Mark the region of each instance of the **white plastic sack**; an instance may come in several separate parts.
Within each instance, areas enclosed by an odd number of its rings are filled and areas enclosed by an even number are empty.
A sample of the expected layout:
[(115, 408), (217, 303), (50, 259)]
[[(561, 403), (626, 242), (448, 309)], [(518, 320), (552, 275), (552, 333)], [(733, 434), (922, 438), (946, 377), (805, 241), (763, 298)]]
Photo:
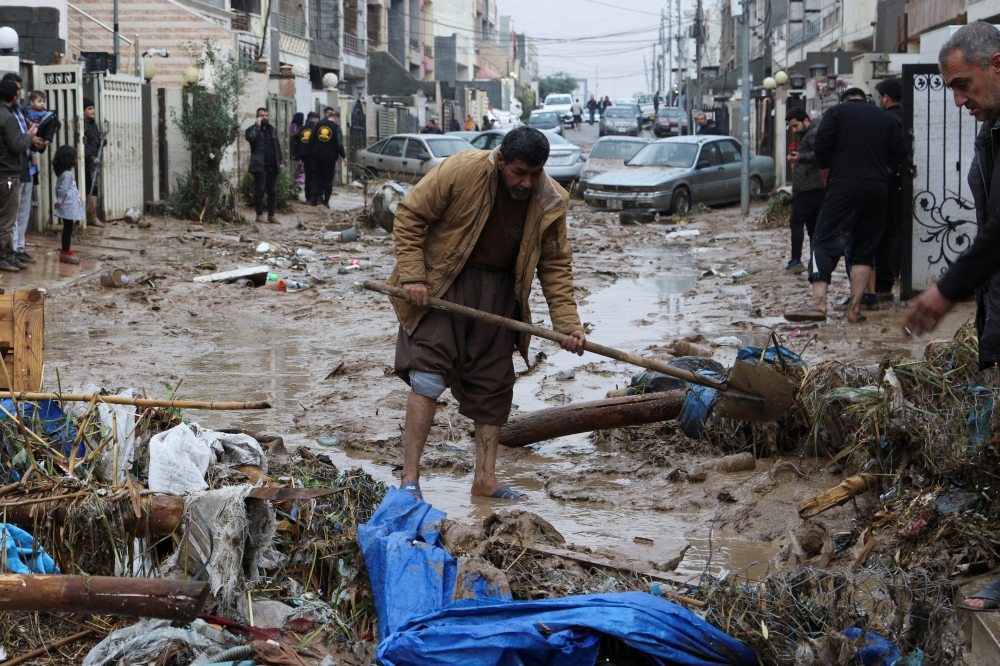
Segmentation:
[(113, 632), (91, 649), (83, 662), (83, 666), (115, 666), (120, 663), (152, 663), (168, 644), (182, 645), (187, 656), (195, 655), (216, 654), (222, 652), (228, 640), (225, 633), (209, 625), (202, 620), (196, 619), (189, 628), (173, 628), (171, 620), (141, 620), (136, 624)]
[[(128, 405), (120, 405), (98, 404), (95, 409), (99, 417), (101, 428), (101, 442), (90, 442), (91, 447), (97, 447), (117, 430), (117, 438), (110, 441), (99, 456), (100, 471), (105, 479), (123, 481), (128, 470), (139, 454), (139, 447), (135, 435), (136, 407)], [(83, 417), (89, 407), (89, 403), (79, 402), (70, 410), (73, 416), (79, 419)], [(130, 398), (144, 398), (143, 394), (135, 389), (128, 388), (121, 391), (118, 396)], [(93, 384), (87, 384), (78, 392), (86, 394), (99, 394), (103, 389)], [(116, 440), (118, 445), (117, 450), (117, 477), (115, 473), (115, 444)]]
[(251, 465), (256, 466), (266, 473), (268, 468), (266, 455), (257, 441), (248, 435), (222, 433), (200, 427), (197, 423), (179, 425), (152, 438), (149, 447), (150, 456), (148, 486), (153, 492), (167, 492), (181, 495), (208, 489), (205, 476), (210, 464), (218, 462), (231, 466)]

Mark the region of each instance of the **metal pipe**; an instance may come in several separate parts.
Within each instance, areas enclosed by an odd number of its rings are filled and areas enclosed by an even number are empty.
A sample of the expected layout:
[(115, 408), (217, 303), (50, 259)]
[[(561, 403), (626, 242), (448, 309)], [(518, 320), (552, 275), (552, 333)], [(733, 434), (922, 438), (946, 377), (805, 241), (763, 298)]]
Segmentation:
[(113, 5), (113, 28), (114, 50), (114, 55), (115, 73), (120, 72), (120, 63), (119, 58), (120, 54), (119, 33), (119, 0), (114, 0)]
[(749, 114), (750, 92), (750, 9), (749, 0), (742, 0), (743, 18), (741, 33), (742, 37), (742, 85), (741, 89), (742, 139), (741, 192), (741, 213), (745, 216), (749, 214), (750, 198), (750, 118)]

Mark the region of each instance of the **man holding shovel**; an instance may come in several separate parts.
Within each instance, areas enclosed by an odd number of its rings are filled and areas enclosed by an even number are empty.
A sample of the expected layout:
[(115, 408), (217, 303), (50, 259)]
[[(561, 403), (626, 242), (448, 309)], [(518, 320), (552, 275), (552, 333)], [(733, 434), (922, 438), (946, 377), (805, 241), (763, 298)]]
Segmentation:
[(394, 225), (397, 265), (388, 282), (404, 289), (405, 299), (392, 298), (399, 324), (394, 372), (411, 386), (406, 412), (404, 465), (400, 486), (422, 500), (419, 485), (419, 460), (435, 414), (437, 399), (448, 386), (459, 403), (459, 412), (475, 421), (476, 462), (471, 495), (517, 501), (528, 498), (495, 479), (495, 466), (500, 430), (510, 415), (515, 377), (512, 355), (516, 348), (527, 361), (529, 336), (496, 325), (428, 308), (429, 296), (530, 323), (532, 319), (528, 303), (532, 279), (537, 272), (555, 330), (567, 334), (561, 348), (582, 355), (585, 339), (574, 298), (571, 251), (566, 232), (567, 193), (543, 172), (550, 148), (543, 132), (521, 126), (508, 133), (499, 147), (490, 152), (470, 150), (451, 156), (418, 183), (398, 205)]

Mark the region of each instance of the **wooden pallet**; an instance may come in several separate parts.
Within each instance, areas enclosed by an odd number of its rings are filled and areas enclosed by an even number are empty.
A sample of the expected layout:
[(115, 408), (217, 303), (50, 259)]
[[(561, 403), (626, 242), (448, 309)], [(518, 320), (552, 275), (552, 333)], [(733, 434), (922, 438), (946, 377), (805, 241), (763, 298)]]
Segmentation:
[[(0, 351), (3, 355), (4, 363), (15, 390), (36, 391), (41, 390), (44, 361), (43, 354), (44, 330), (44, 293), (37, 290), (17, 290), (12, 293), (4, 293), (0, 289)], [(0, 372), (0, 388), (9, 389), (6, 377)]]

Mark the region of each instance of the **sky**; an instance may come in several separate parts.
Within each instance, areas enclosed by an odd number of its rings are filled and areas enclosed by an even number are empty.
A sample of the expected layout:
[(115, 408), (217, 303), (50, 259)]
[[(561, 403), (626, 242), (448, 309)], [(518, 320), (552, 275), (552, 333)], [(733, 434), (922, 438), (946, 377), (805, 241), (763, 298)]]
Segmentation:
[[(651, 92), (647, 83), (647, 67), (652, 67), (653, 45), (659, 39), (660, 9), (667, 9), (667, 0), (498, 0), (498, 14), (513, 16), (515, 31), (534, 39), (539, 52), (539, 68), (542, 76), (563, 70), (578, 78), (587, 78), (590, 92), (615, 99), (632, 97), (634, 93)], [(693, 4), (693, 0), (682, 0), (682, 11)], [(671, 0), (670, 6), (676, 18), (676, 4)]]

